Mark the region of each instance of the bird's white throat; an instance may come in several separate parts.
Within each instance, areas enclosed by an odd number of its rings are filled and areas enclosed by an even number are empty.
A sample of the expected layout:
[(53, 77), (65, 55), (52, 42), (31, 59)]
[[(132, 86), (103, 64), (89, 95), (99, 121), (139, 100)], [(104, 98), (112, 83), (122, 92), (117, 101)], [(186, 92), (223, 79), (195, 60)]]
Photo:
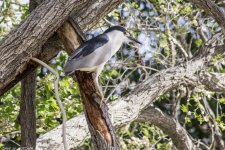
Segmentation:
[(120, 48), (125, 41), (126, 43), (127, 37), (124, 35), (125, 34), (120, 31), (114, 30), (116, 31), (114, 31), (107, 33), (106, 33), (109, 38), (109, 43), (107, 44), (111, 45), (111, 56), (113, 56)]

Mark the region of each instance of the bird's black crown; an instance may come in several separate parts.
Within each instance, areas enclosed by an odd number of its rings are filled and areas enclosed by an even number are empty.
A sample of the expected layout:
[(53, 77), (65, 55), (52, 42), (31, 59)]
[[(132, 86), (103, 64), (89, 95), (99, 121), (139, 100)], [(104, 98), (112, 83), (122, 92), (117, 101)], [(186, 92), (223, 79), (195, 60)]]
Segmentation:
[(109, 28), (103, 33), (113, 32), (112, 31), (116, 30), (120, 31), (124, 33), (128, 31), (123, 27), (121, 26), (113, 26)]

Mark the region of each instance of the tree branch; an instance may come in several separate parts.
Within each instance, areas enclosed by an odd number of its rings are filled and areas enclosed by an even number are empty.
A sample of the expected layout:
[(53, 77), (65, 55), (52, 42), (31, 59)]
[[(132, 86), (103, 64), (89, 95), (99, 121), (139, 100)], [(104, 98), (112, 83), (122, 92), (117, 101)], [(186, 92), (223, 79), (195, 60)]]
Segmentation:
[[(225, 45), (220, 47), (215, 47), (211, 48), (206, 46), (202, 48), (204, 53), (200, 53), (200, 54), (184, 64), (161, 71), (153, 75), (146, 80), (141, 83), (132, 91), (128, 95), (124, 97), (120, 100), (109, 105), (109, 111), (112, 115), (110, 120), (113, 120), (113, 125), (118, 128), (137, 119), (140, 113), (143, 109), (147, 107), (151, 104), (161, 95), (172, 89), (177, 87), (181, 84), (190, 84), (188, 81), (190, 77), (195, 76), (195, 73), (199, 71), (206, 66), (213, 56), (219, 53), (224, 53), (223, 48), (225, 48)], [(87, 126), (84, 120), (84, 116), (81, 115), (72, 119), (67, 122), (68, 138), (68, 142), (69, 148), (73, 148), (81, 144), (85, 137), (87, 137)], [(61, 142), (57, 140), (59, 140), (60, 133), (57, 131), (62, 127), (60, 126), (40, 137), (37, 141), (37, 148), (41, 149), (46, 148), (58, 149), (62, 148)], [(215, 51), (216, 48), (219, 49)]]
[[(13, 79), (14, 74), (18, 75), (19, 73), (23, 71), (29, 61), (29, 57), (35, 57), (39, 54), (35, 50), (43, 45), (47, 40), (62, 24), (73, 10), (77, 12), (88, 4), (87, 1), (70, 0), (68, 1), (64, 0), (60, 1), (51, 0), (45, 1), (38, 6), (27, 18), (21, 25), (4, 39), (0, 43), (0, 65), (1, 63), (0, 72), (0, 89), (10, 82), (9, 81)], [(17, 60), (19, 56), (20, 60)]]
[(58, 93), (59, 89), (58, 91), (59, 80), (60, 78), (57, 72), (52, 68), (43, 62), (38, 59), (34, 58), (31, 58), (31, 60), (36, 62), (41, 65), (45, 67), (52, 73), (56, 76), (56, 77), (54, 85), (54, 90), (56, 99), (61, 111), (63, 120), (62, 129), (62, 133), (64, 148), (64, 150), (68, 150), (67, 146), (66, 135), (66, 123), (67, 119), (66, 112), (63, 105), (62, 101), (60, 100), (59, 91)]
[(198, 76), (199, 80), (198, 81), (203, 85), (204, 85), (206, 89), (213, 91), (220, 92), (225, 92), (225, 74), (219, 73), (213, 73), (215, 72), (211, 73), (207, 72), (203, 71), (205, 72), (200, 72), (199, 77)]
[[(29, 57), (35, 57), (45, 62), (54, 57), (62, 47), (61, 43), (56, 35), (52, 36), (54, 32), (60, 27), (69, 16), (69, 15), (77, 21), (83, 31), (86, 31), (92, 27), (98, 22), (100, 18), (104, 16), (115, 7), (123, 1), (121, 0), (101, 0), (97, 2), (91, 1), (66, 0), (58, 1), (51, 0), (49, 1), (45, 1), (38, 6), (18, 28), (13, 31), (4, 39), (0, 43), (0, 96), (3, 94), (29, 73), (37, 67), (37, 65), (34, 65), (29, 62)], [(46, 52), (45, 53), (46, 49), (51, 51)], [(50, 44), (54, 42), (56, 44)], [(49, 39), (50, 35), (52, 37)]]
[(159, 109), (151, 106), (146, 109), (142, 110), (139, 117), (138, 117), (137, 121), (141, 121), (146, 122), (148, 121), (157, 126), (166, 134), (171, 138), (173, 142), (177, 149), (190, 150), (194, 150), (196, 149), (196, 145), (194, 144), (186, 130), (173, 118), (163, 113), (160, 109)]

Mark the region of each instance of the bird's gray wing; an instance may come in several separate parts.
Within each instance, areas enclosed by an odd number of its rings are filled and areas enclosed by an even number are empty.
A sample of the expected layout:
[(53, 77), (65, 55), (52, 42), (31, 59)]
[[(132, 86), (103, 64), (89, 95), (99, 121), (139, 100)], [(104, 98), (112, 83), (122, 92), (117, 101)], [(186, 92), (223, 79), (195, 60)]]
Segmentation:
[(83, 57), (84, 57), (90, 54), (100, 47), (107, 43), (109, 40), (107, 35), (106, 34), (103, 34), (99, 35), (89, 40), (84, 43), (74, 51), (68, 59), (68, 61), (72, 60), (73, 59), (77, 59)]

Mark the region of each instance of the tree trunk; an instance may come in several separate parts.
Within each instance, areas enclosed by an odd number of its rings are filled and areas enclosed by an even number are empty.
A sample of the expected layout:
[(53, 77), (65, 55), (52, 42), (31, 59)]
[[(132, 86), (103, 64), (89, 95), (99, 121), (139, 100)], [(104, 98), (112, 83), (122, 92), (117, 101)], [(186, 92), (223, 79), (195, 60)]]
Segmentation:
[[(99, 93), (97, 86), (97, 84), (95, 84), (95, 74), (93, 73), (89, 73), (78, 71), (73, 75), (73, 79), (77, 80), (79, 85), (84, 111), (88, 125), (91, 136), (93, 147), (93, 149), (99, 150), (99, 149), (103, 150), (107, 150), (114, 149), (114, 150), (119, 149), (117, 142), (115, 133), (107, 111), (107, 107), (104, 102), (100, 107), (100, 105), (102, 98), (103, 97), (100, 97), (98, 93)], [(68, 53), (71, 54), (73, 50), (77, 48), (77, 43), (81, 44), (85, 37), (80, 29), (73, 20), (71, 20), (71, 24), (67, 23), (62, 26), (58, 31), (58, 33), (61, 38), (63, 43), (66, 48)], [(78, 38), (81, 36), (83, 38)], [(73, 24), (73, 27), (70, 25)]]
[(28, 75), (25, 79), (21, 81), (21, 92), (20, 111), (19, 115), (20, 114), (19, 118), (21, 127), (21, 149), (35, 149), (36, 145), (36, 104), (35, 100), (36, 86), (36, 74), (34, 70), (33, 72)]

